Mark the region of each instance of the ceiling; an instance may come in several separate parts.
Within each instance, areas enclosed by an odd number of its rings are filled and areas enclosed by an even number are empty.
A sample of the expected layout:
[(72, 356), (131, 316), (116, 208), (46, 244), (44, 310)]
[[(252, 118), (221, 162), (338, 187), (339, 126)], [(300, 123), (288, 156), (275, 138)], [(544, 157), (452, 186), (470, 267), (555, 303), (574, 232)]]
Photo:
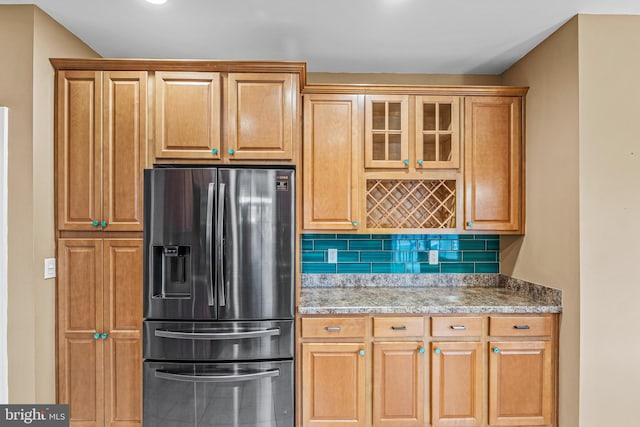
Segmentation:
[(0, 0), (0, 4), (36, 4), (104, 57), (125, 58), (260, 60), (306, 60), (308, 70), (320, 72), (375, 72), (482, 74), (499, 74), (507, 68), (577, 13), (592, 14), (640, 14), (640, 0), (283, 0), (170, 0), (163, 6), (154, 6), (143, 0), (46, 0), (6, 1)]

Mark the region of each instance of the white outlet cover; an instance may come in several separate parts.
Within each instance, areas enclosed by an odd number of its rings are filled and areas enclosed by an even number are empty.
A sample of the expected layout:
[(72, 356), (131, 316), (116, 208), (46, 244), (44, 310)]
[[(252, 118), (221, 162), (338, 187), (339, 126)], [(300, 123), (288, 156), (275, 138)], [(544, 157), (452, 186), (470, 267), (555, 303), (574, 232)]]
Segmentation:
[(47, 279), (55, 278), (56, 276), (56, 259), (54, 258), (48, 258), (44, 260), (44, 278)]
[(330, 263), (334, 264), (337, 263), (337, 249), (333, 248), (329, 248), (327, 252), (328, 256), (328, 258), (327, 262)]
[(428, 258), (428, 262), (431, 266), (432, 265), (438, 264), (439, 260), (439, 251), (437, 250), (430, 250), (429, 253)]

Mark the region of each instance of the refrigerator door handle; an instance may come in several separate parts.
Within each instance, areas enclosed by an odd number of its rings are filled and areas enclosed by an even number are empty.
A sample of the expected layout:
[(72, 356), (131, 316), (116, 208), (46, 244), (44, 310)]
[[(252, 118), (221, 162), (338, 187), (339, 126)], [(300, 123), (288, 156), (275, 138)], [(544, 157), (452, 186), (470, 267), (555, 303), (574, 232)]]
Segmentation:
[[(213, 207), (215, 188), (215, 183), (208, 183), (206, 213), (206, 240), (205, 245), (206, 259), (211, 261), (213, 225)], [(214, 280), (211, 266), (208, 266), (208, 285), (207, 289), (208, 305), (213, 306), (215, 305), (214, 292)]]
[(270, 336), (277, 336), (281, 333), (280, 328), (272, 328), (268, 329), (251, 331), (231, 332), (189, 332), (175, 331), (156, 329), (154, 335), (158, 337), (179, 339), (200, 340), (219, 340), (242, 339), (263, 337)]
[(217, 251), (216, 264), (216, 270), (217, 272), (216, 277), (219, 300), (219, 306), (223, 307), (226, 306), (226, 296), (224, 278), (224, 221), (225, 201), (226, 183), (220, 183), (218, 204), (217, 221), (216, 246)]
[(249, 381), (272, 377), (276, 377), (280, 374), (279, 369), (274, 369), (265, 371), (247, 374), (215, 375), (193, 375), (163, 371), (159, 370), (155, 372), (155, 377), (175, 381), (200, 382), (220, 383), (225, 382), (232, 382)]

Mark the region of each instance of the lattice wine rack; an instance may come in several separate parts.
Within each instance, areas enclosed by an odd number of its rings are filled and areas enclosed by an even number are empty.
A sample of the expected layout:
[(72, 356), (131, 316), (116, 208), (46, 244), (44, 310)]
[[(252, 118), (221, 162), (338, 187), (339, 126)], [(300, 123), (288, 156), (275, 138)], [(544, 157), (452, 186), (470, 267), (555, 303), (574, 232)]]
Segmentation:
[(425, 180), (368, 179), (367, 179), (367, 229), (414, 228), (456, 228), (456, 181), (435, 179)]

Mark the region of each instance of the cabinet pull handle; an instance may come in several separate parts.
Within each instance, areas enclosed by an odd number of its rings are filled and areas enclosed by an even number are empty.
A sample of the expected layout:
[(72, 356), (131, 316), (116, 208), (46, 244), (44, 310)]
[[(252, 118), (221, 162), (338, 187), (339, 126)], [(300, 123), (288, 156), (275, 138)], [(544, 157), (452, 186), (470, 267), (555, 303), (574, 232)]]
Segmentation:
[(353, 221), (352, 225), (355, 227), (358, 227), (359, 224), (358, 221)]
[(473, 222), (471, 221), (467, 221), (466, 225), (468, 226), (466, 227), (473, 227)]
[(406, 165), (410, 164), (409, 163), (409, 160), (407, 159), (406, 159), (402, 162)]
[(100, 338), (100, 334), (98, 333), (94, 333), (93, 336), (94, 340), (96, 340)]
[(361, 349), (360, 351), (359, 349), (359, 354), (360, 356), (364, 356), (365, 354), (365, 350)]
[(424, 354), (425, 352), (425, 351), (424, 347), (420, 347), (418, 350), (420, 354)]
[(108, 224), (108, 222), (106, 221), (102, 221), (100, 225), (101, 225), (102, 228), (105, 228)]
[(462, 325), (452, 325), (449, 327), (453, 330), (466, 330), (466, 326)]
[(521, 330), (526, 330), (530, 329), (530, 326), (528, 325), (514, 325), (514, 329)]
[(394, 331), (406, 331), (407, 329), (407, 327), (403, 325), (404, 326), (391, 326), (391, 329)]
[(417, 164), (421, 166), (423, 165), (423, 161), (424, 160), (420, 159), (418, 161), (417, 159)]
[(497, 354), (500, 353), (500, 349), (498, 347), (494, 347), (493, 350), (493, 352)]
[(107, 333), (102, 333), (100, 337), (104, 340), (105, 339), (109, 336), (108, 335)]
[(234, 149), (230, 148), (229, 150), (228, 148), (228, 152), (231, 156), (232, 155), (235, 153)]
[(326, 328), (325, 326), (325, 330), (331, 332), (337, 332), (341, 331), (341, 327), (331, 327), (327, 326)]
[(97, 227), (99, 226), (99, 221), (95, 220), (93, 221), (92, 222), (92, 226)]
[(438, 355), (439, 354), (441, 353), (441, 349), (437, 347), (434, 349), (434, 353)]
[(213, 148), (211, 151), (213, 152), (211, 153), (215, 155), (218, 154), (218, 149), (216, 148)]

